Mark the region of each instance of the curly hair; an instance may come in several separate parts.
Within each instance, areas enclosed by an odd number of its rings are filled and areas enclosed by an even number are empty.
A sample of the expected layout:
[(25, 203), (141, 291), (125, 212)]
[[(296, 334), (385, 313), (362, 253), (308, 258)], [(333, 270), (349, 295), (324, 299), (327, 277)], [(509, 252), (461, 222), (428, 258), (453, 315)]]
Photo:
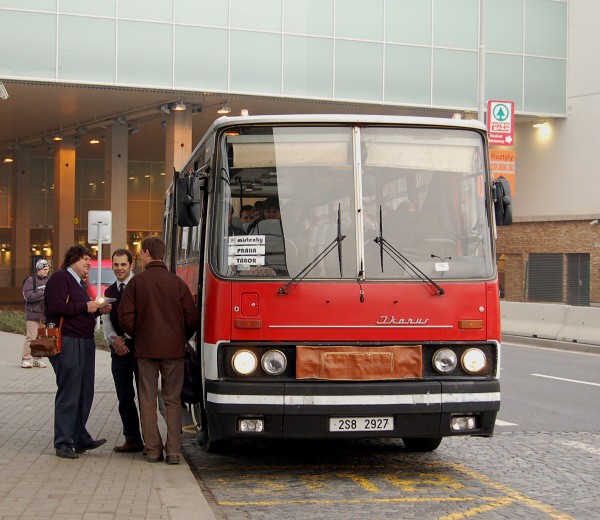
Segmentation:
[(92, 252), (88, 248), (81, 244), (76, 245), (72, 246), (66, 251), (61, 267), (64, 269), (66, 269), (78, 261), (85, 256), (90, 256), (91, 258)]

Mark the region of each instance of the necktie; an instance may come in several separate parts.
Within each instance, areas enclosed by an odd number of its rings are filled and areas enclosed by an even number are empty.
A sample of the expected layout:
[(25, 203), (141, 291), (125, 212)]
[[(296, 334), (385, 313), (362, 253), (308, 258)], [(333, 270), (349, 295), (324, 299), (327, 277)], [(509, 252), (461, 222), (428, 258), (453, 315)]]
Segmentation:
[(118, 293), (117, 300), (120, 301), (122, 297), (124, 291), (125, 285), (124, 283), (120, 283), (119, 285), (119, 289)]
[(84, 290), (86, 290), (87, 293), (87, 289), (85, 284), (83, 280), (80, 280), (80, 284)]

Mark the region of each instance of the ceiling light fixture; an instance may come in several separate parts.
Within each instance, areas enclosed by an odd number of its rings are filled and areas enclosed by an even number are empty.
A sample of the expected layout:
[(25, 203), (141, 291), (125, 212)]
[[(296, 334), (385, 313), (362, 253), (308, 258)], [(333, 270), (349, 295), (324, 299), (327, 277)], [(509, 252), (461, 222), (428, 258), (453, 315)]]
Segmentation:
[(3, 159), (3, 163), (12, 163), (14, 161), (12, 157), (13, 156), (6, 154)]
[(546, 122), (540, 122), (533, 124), (533, 127), (536, 128), (543, 128), (548, 126), (550, 125)]
[(129, 133), (130, 135), (134, 135), (138, 133), (139, 132), (139, 128), (137, 127), (132, 127), (130, 128), (129, 129)]
[(91, 139), (90, 139), (89, 143), (92, 144), (99, 144), (100, 142), (101, 141), (97, 138), (95, 137)]
[(242, 109), (240, 113), (241, 116), (243, 117), (247, 117), (249, 116), (249, 112), (248, 109)]
[(228, 106), (226, 102), (217, 110), (218, 115), (219, 114), (228, 114), (231, 112), (231, 108)]
[(60, 134), (56, 134), (52, 137), (52, 141), (62, 141), (63, 139), (63, 138)]
[(166, 114), (169, 114), (170, 112), (170, 110), (167, 105), (162, 105), (161, 107), (160, 105), (160, 110)]
[(122, 125), (126, 125), (127, 121), (125, 115), (118, 115), (116, 119), (117, 122)]
[(0, 80), (0, 99), (5, 100), (7, 100), (9, 96), (9, 95), (3, 83)]
[(184, 102), (182, 101), (178, 101), (172, 105), (171, 108), (172, 110), (177, 111), (183, 111), (187, 109), (187, 108)]

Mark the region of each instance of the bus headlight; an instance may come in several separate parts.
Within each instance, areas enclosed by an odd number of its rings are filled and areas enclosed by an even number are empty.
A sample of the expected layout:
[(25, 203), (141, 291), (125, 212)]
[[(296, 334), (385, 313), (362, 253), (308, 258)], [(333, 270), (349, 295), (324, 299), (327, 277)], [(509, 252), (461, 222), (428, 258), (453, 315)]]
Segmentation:
[(287, 366), (287, 358), (281, 351), (277, 350), (270, 350), (263, 355), (261, 361), (262, 367), (267, 374), (276, 376), (284, 372)]
[(258, 361), (256, 355), (252, 352), (248, 350), (240, 350), (235, 353), (232, 358), (232, 366), (235, 372), (241, 375), (249, 375), (253, 373), (256, 369), (258, 365)]
[(457, 364), (457, 357), (453, 350), (447, 349), (441, 349), (436, 351), (433, 357), (433, 366), (436, 371), (441, 374), (446, 374), (452, 372), (456, 368)]
[(465, 371), (471, 374), (475, 374), (481, 371), (486, 367), (487, 361), (484, 352), (477, 348), (470, 348), (464, 352), (462, 356), (461, 361), (462, 366)]

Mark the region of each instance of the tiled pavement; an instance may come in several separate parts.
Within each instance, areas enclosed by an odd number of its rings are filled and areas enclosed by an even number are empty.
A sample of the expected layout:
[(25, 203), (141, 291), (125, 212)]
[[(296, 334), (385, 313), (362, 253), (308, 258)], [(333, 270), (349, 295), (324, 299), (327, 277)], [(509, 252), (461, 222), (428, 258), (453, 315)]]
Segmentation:
[[(19, 362), (24, 336), (0, 332), (0, 519), (19, 518), (54, 519), (131, 519), (135, 518), (160, 519), (210, 519), (214, 517), (184, 458), (179, 466), (171, 466), (164, 463), (151, 464), (146, 462), (141, 454), (118, 454), (111, 451), (114, 446), (123, 442), (114, 385), (110, 371), (110, 354), (104, 351), (97, 350), (95, 396), (88, 427), (94, 438), (108, 438), (105, 445), (74, 460), (61, 459), (55, 456), (53, 446), (53, 409), (55, 390), (54, 372), (48, 362), (48, 368), (21, 369)], [(163, 436), (165, 429), (164, 422), (160, 419)]]

